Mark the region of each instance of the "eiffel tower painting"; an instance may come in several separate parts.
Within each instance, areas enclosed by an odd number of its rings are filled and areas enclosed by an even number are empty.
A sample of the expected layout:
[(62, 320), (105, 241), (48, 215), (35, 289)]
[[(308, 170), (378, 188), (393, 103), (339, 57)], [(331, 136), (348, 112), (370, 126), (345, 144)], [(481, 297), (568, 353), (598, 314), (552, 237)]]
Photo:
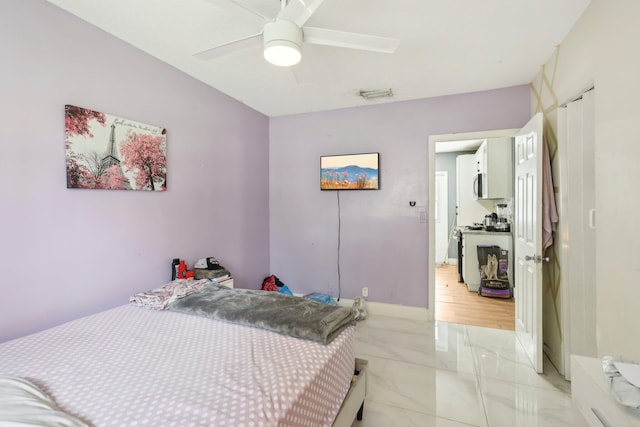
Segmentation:
[(103, 171), (107, 171), (109, 169), (113, 166), (117, 166), (119, 171), (119, 175), (121, 175), (123, 179), (122, 182), (122, 188), (126, 190), (132, 189), (129, 180), (125, 176), (123, 172), (120, 164), (121, 162), (118, 156), (118, 149), (115, 140), (115, 130), (116, 126), (115, 119), (111, 126), (109, 140), (108, 144), (107, 149), (104, 156), (101, 161)]
[(110, 136), (106, 153), (102, 160), (102, 163), (105, 169), (107, 169), (115, 165), (120, 166), (120, 161), (118, 157), (118, 153), (117, 148), (115, 142), (115, 122), (111, 126)]
[(146, 124), (71, 105), (65, 105), (65, 132), (67, 167), (67, 188), (161, 191), (166, 191), (166, 129), (162, 127)]

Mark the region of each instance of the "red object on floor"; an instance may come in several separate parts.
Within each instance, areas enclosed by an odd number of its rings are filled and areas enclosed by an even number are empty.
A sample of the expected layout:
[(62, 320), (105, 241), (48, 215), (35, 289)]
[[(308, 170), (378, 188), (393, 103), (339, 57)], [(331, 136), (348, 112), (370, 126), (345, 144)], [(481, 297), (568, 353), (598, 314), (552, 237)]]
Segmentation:
[(177, 278), (180, 279), (184, 279), (186, 278), (187, 266), (185, 261), (183, 260), (181, 260), (179, 265), (178, 267), (178, 271)]
[(279, 292), (278, 288), (276, 284), (275, 276), (273, 275), (272, 275), (266, 278), (265, 278), (262, 285), (261, 290), (270, 291), (274, 291)]

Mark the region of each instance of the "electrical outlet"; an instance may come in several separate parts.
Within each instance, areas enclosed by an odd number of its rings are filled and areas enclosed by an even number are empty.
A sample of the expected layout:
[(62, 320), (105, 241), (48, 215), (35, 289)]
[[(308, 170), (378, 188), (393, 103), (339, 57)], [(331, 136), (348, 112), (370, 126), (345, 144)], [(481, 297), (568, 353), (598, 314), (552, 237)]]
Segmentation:
[(362, 296), (364, 297), (368, 297), (368, 287), (363, 287), (362, 290)]

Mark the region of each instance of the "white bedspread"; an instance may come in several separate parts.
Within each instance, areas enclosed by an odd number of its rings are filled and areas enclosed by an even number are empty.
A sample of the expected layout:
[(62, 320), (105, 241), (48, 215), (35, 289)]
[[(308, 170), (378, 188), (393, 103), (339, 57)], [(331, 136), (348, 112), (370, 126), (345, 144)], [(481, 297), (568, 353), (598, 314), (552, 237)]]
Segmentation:
[(86, 427), (86, 424), (74, 417), (59, 410), (55, 402), (33, 384), (23, 378), (9, 377), (0, 377), (0, 426), (5, 427)]
[(354, 326), (349, 327), (329, 345), (283, 336), (275, 333), (172, 312), (150, 310), (128, 305), (59, 326), (46, 331), (0, 344), (0, 375), (26, 377), (49, 395), (64, 412), (74, 415), (95, 426), (330, 426), (348, 389), (354, 366), (353, 336)]

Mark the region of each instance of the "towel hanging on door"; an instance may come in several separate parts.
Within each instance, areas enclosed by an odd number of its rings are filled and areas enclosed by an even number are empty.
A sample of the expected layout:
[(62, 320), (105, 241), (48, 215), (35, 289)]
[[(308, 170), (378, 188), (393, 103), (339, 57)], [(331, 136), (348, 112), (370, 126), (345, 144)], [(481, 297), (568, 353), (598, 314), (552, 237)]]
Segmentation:
[(559, 219), (557, 211), (554, 191), (553, 186), (553, 180), (551, 168), (551, 164), (546, 136), (547, 135), (543, 135), (542, 154), (542, 249), (544, 253), (548, 247), (552, 246), (554, 241), (554, 233), (556, 232)]

